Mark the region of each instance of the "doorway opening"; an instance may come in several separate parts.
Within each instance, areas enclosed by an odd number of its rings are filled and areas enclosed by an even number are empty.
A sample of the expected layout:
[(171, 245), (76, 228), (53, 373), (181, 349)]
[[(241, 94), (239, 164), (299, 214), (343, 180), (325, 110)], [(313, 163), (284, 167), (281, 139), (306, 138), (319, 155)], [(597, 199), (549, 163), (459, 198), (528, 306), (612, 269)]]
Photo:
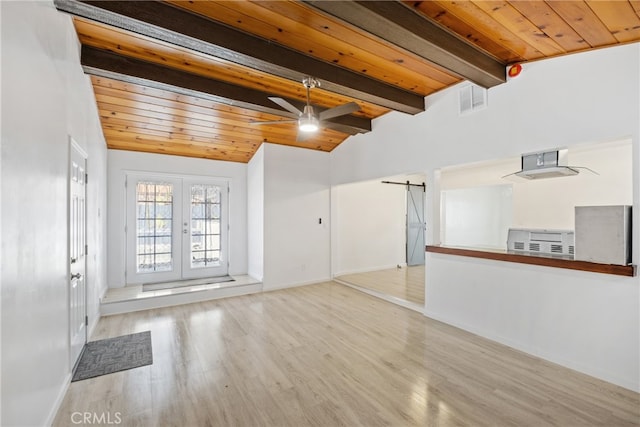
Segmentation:
[(425, 304), (424, 256), (425, 238), (425, 177), (422, 173), (389, 177), (385, 179), (342, 185), (332, 189), (335, 219), (333, 271), (335, 279), (339, 282), (406, 307), (422, 312)]

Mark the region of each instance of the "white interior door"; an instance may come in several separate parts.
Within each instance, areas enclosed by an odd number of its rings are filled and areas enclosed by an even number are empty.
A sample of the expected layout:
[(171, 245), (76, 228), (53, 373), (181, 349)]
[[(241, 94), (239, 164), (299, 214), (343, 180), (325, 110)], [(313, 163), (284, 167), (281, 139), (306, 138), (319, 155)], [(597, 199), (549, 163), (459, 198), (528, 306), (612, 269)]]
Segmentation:
[(228, 185), (225, 181), (144, 174), (128, 174), (126, 180), (127, 189), (126, 264), (126, 284), (153, 283), (226, 275), (228, 266), (227, 245), (228, 236), (227, 215)]
[(86, 178), (86, 153), (71, 139), (70, 147), (69, 194), (69, 255), (70, 259), (69, 306), (69, 322), (71, 367), (75, 367), (87, 339), (86, 294)]

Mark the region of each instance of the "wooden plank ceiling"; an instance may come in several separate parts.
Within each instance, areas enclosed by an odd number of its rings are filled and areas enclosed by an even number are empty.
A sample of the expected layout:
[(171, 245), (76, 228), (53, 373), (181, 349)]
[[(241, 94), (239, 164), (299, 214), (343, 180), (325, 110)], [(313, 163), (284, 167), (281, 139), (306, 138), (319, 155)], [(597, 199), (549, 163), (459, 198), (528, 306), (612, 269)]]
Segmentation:
[[(424, 97), (466, 79), (488, 88), (504, 82), (507, 65), (640, 40), (640, 1), (396, 1), (368, 2), (318, 1), (228, 1), (106, 2), (54, 0), (58, 9), (72, 14), (82, 48), (81, 62), (93, 85), (104, 134), (109, 148), (241, 162), (248, 162), (263, 141), (330, 152), (349, 136), (371, 130), (371, 120), (393, 110), (414, 114), (424, 110)], [(306, 75), (316, 77), (322, 85), (310, 91), (311, 103), (321, 110), (355, 101), (361, 109), (350, 115), (322, 121), (320, 130), (304, 141), (298, 141), (296, 123), (257, 125), (253, 122), (297, 119), (295, 115), (269, 100), (269, 96), (282, 97), (302, 110), (307, 94), (301, 82)]]

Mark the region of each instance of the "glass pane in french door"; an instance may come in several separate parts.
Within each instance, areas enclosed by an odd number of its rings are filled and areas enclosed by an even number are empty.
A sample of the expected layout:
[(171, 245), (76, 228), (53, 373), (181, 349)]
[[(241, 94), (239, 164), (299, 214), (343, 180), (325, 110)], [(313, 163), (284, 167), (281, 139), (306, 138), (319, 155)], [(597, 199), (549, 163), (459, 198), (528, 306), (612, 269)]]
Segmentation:
[(172, 183), (139, 181), (136, 187), (136, 273), (145, 273), (173, 271), (173, 260), (172, 256), (173, 242), (172, 233), (174, 217), (173, 212), (173, 203), (174, 191)]
[(193, 269), (216, 267), (221, 266), (221, 186), (210, 184), (191, 184), (190, 221), (190, 262)]

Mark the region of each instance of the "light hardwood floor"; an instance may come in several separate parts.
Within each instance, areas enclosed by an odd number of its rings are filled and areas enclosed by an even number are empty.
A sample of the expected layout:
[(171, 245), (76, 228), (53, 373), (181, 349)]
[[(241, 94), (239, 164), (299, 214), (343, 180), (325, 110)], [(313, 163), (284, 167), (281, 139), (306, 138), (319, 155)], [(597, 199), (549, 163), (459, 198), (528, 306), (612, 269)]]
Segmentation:
[(74, 412), (86, 412), (120, 419), (125, 426), (397, 426), (417, 425), (440, 426), (545, 426), (631, 426), (640, 423), (640, 395), (544, 361), (427, 318), (417, 313), (332, 282), (303, 287), (101, 318), (92, 340), (147, 330), (152, 332), (154, 364), (71, 384), (54, 425), (71, 426)]
[(351, 284), (410, 302), (424, 307), (425, 301), (425, 278), (424, 265), (387, 269), (361, 273), (351, 274), (336, 277), (336, 279), (344, 281)]

